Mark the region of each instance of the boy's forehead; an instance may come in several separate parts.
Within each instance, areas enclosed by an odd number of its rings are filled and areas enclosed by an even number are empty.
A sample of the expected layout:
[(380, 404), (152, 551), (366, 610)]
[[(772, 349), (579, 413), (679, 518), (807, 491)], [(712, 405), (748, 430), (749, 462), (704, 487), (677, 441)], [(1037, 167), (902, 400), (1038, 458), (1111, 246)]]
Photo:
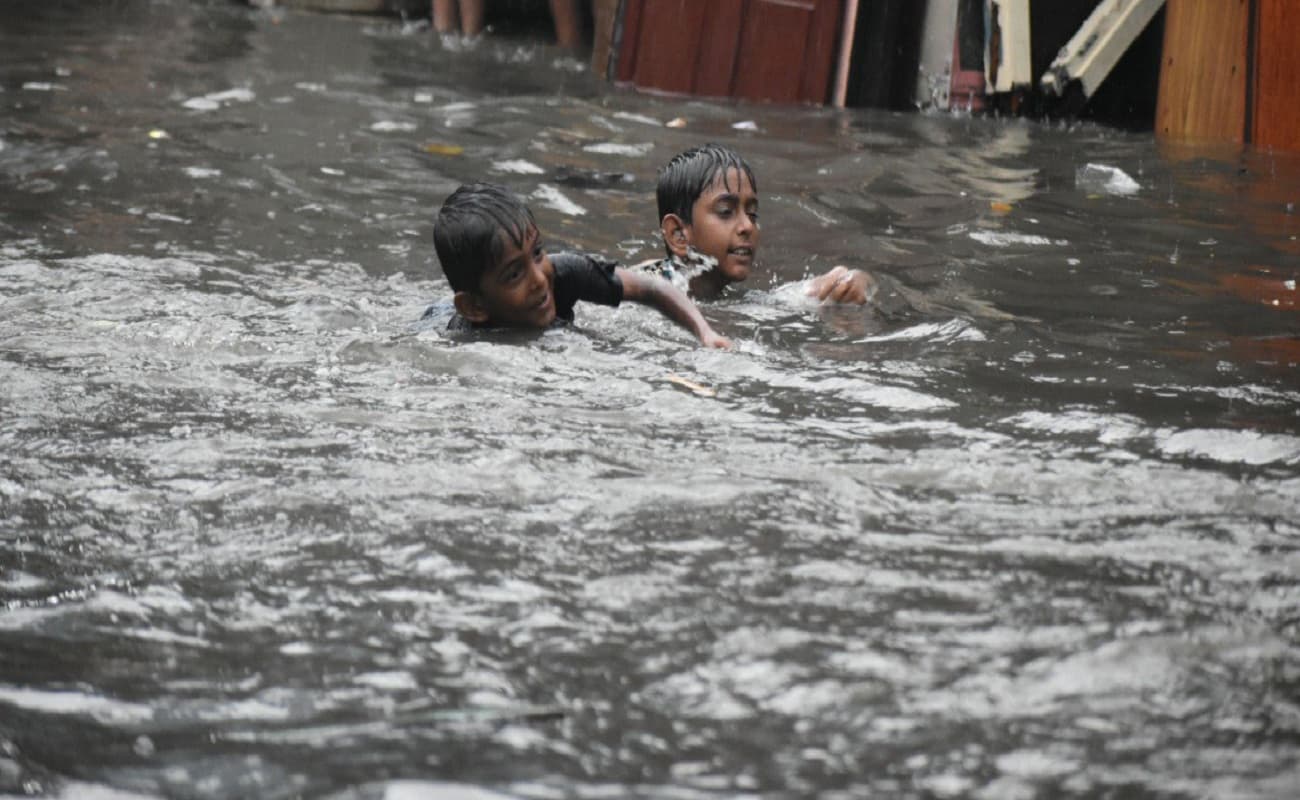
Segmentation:
[(530, 249), (530, 244), (539, 237), (539, 231), (535, 224), (529, 224), (516, 232), (507, 228), (502, 228), (498, 233), (498, 237), (501, 243), (503, 254), (512, 254), (516, 251), (525, 251)]
[(710, 182), (701, 193), (701, 197), (727, 193), (746, 194), (756, 194), (747, 173), (733, 166), (715, 173)]

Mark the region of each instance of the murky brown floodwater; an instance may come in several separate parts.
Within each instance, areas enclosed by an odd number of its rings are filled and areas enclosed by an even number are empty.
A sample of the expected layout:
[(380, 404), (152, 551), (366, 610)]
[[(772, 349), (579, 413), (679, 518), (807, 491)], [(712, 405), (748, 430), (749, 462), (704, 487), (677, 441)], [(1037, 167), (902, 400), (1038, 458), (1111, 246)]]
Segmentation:
[[(217, 1), (127, 0), (99, 3), (27, 1), (0, 6), (0, 795), (70, 798), (666, 798), (1033, 797), (1293, 798), (1300, 786), (1300, 241), (1300, 156), (1160, 149), (1148, 135), (959, 117), (776, 108), (653, 98), (607, 89), (552, 49), (504, 35), (455, 51), (397, 20), (268, 13)], [(704, 309), (738, 349), (711, 353), (643, 309), (579, 308), (579, 325), (521, 341), (463, 341), (415, 324), (426, 304), (447, 294), (429, 243), (432, 212), (460, 181), (491, 176), (529, 196), (552, 243), (644, 258), (655, 254), (653, 174), (674, 152), (709, 139), (732, 143), (752, 160), (761, 181), (766, 243), (758, 280)], [(811, 308), (790, 283), (838, 262), (874, 268), (894, 290), (873, 310)], [(1081, 171), (1090, 163), (1120, 168), (1138, 184), (1129, 196)], [(701, 397), (668, 380), (675, 374), (713, 390)]]

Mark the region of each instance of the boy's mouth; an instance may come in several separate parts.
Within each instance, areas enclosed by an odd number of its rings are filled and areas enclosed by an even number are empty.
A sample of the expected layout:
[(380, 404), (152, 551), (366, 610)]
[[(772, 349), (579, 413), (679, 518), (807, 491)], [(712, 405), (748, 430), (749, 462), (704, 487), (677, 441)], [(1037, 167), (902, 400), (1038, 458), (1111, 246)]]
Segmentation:
[(728, 254), (739, 259), (743, 259), (752, 260), (754, 256), (754, 251), (752, 247), (745, 246), (747, 247), (737, 247), (728, 249)]

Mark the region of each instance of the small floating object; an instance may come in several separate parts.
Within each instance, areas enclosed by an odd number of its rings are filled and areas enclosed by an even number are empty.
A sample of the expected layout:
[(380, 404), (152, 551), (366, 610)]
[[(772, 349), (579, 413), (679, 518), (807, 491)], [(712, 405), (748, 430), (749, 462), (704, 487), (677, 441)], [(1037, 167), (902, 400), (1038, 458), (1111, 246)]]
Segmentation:
[(421, 149), (425, 152), (433, 155), (452, 156), (458, 156), (464, 154), (464, 147), (457, 145), (434, 143), (423, 144)]
[(156, 140), (163, 140), (171, 138), (170, 134), (166, 131), (161, 129), (151, 129), (147, 134), (149, 139)]
[(1013, 208), (1012, 204), (1000, 201), (992, 201), (989, 206), (993, 212), (999, 214), (1007, 214), (1011, 212)]
[(574, 167), (562, 166), (555, 170), (554, 179), (556, 183), (577, 188), (605, 188), (633, 184), (635, 179), (633, 175), (629, 173), (616, 171), (603, 171), (582, 169)]
[(674, 374), (671, 374), (665, 377), (669, 382), (685, 388), (699, 396), (706, 397), (715, 397), (717, 393), (714, 389)]
[(732, 125), (734, 130), (751, 131), (756, 131), (759, 129), (757, 123), (751, 120), (746, 120), (744, 121), (737, 122)]
[(682, 117), (677, 117), (665, 123), (668, 128), (685, 128), (687, 125), (687, 120)]
[(1106, 194), (1124, 196), (1136, 194), (1142, 188), (1135, 180), (1121, 169), (1110, 165), (1094, 163), (1089, 163), (1076, 170), (1076, 186), (1087, 192), (1090, 198), (1096, 194)]

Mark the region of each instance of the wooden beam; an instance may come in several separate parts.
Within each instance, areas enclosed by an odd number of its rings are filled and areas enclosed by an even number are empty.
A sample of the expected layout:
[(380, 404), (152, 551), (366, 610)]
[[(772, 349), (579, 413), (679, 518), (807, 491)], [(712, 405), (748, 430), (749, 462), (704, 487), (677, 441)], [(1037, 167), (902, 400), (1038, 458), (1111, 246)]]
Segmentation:
[(1161, 138), (1243, 143), (1246, 131), (1247, 95), (1247, 52), (1250, 11), (1249, 0), (1168, 0), (1155, 129)]
[[(1041, 86), (1046, 91), (1059, 96), (1064, 95), (1070, 81), (1079, 80), (1085, 96), (1091, 97), (1132, 43), (1143, 31), (1163, 4), (1165, 0), (1103, 0), (1062, 50), (1041, 79)], [(1238, 0), (1223, 0), (1230, 3)]]
[(845, 5), (844, 15), (842, 24), (838, 58), (833, 91), (833, 107), (843, 108), (846, 102), (847, 92), (853, 45), (856, 28), (858, 9), (858, 0), (848, 0)]

